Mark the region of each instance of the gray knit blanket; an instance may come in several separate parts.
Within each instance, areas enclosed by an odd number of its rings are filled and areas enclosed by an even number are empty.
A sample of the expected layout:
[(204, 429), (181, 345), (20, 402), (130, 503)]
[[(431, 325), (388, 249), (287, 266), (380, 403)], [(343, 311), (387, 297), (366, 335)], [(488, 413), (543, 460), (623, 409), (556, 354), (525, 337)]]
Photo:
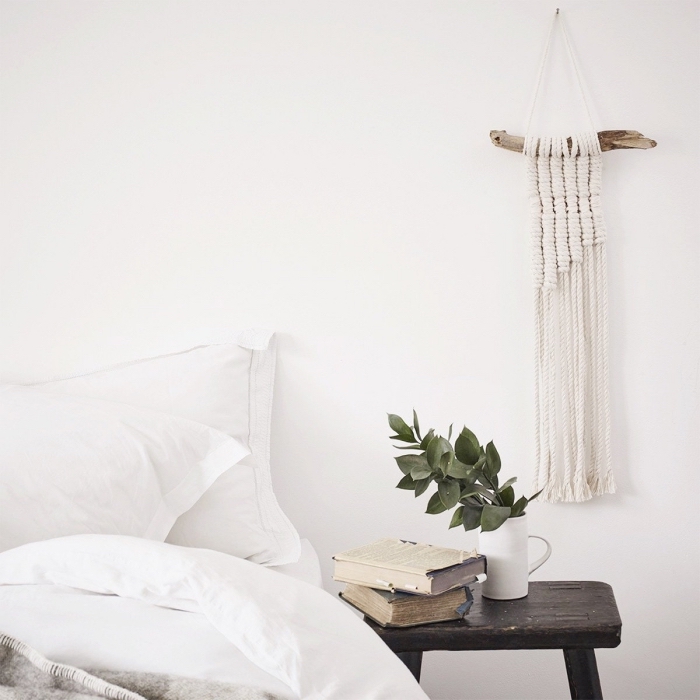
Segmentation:
[(55, 663), (45, 658), (34, 649), (13, 637), (0, 633), (0, 700), (96, 700), (106, 698), (117, 700), (281, 700), (278, 696), (253, 688), (217, 682), (160, 674), (93, 670), (87, 671), (63, 664)]

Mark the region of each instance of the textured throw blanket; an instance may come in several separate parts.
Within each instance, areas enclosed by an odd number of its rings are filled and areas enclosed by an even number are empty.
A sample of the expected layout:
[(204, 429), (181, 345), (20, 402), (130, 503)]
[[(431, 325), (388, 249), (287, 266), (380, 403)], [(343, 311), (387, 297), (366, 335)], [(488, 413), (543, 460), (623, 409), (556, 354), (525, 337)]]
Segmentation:
[(52, 662), (24, 643), (0, 632), (0, 700), (96, 700), (106, 698), (117, 700), (279, 700), (277, 696), (256, 689), (211, 681), (185, 678), (169, 675), (145, 673), (94, 671), (89, 672), (70, 666)]

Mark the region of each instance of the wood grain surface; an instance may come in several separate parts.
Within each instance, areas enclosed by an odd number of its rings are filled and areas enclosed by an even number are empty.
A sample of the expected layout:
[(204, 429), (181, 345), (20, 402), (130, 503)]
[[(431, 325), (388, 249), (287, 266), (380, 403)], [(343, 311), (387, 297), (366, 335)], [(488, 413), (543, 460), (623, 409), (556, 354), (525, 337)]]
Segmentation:
[(366, 621), (394, 652), (413, 652), (435, 650), (557, 649), (587, 649), (619, 646), (621, 639), (621, 621), (612, 589), (607, 583), (586, 581), (577, 582), (529, 582), (529, 596), (518, 600), (508, 601), (494, 601), (482, 597), (478, 586), (474, 586), (474, 604), (465, 619), (399, 629), (383, 628), (365, 617)]
[[(609, 130), (598, 132), (598, 136), (602, 152), (624, 149), (647, 149), (656, 147), (657, 142), (644, 136), (640, 132), (629, 130)], [(495, 146), (516, 152), (523, 152), (524, 144), (524, 137), (511, 135), (501, 130), (491, 130), (490, 135), (491, 141)], [(572, 141), (570, 136), (567, 140), (570, 149)]]

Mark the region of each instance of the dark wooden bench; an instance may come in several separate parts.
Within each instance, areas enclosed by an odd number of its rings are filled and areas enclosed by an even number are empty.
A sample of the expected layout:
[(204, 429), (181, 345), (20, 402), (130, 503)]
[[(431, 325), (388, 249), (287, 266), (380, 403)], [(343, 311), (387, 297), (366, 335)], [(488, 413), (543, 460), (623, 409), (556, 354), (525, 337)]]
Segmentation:
[(576, 582), (530, 582), (528, 597), (511, 601), (496, 601), (482, 598), (477, 585), (474, 591), (474, 603), (469, 613), (463, 620), (438, 623), (406, 628), (384, 628), (365, 617), (367, 623), (402, 660), (419, 681), (423, 651), (439, 650), (563, 649), (572, 699), (577, 700), (603, 700), (594, 649), (617, 647), (621, 640), (621, 621), (612, 589), (608, 584), (588, 581)]

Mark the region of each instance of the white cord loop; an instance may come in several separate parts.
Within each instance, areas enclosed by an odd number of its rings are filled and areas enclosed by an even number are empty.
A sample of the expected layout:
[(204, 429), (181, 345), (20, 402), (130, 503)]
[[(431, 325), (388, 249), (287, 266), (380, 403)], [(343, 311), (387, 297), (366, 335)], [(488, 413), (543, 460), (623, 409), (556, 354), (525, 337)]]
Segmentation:
[(558, 9), (552, 21), (545, 43), (545, 49), (540, 64), (534, 93), (532, 97), (525, 130), (525, 135), (530, 134), (530, 130), (539, 95), (543, 77), (549, 55), (552, 38), (555, 27), (558, 25), (562, 33), (569, 58), (573, 67), (582, 101), (587, 115), (591, 131), (594, 135), (596, 131), (590, 109), (585, 92), (582, 77), (577, 64), (571, 43), (568, 36), (564, 22)]

